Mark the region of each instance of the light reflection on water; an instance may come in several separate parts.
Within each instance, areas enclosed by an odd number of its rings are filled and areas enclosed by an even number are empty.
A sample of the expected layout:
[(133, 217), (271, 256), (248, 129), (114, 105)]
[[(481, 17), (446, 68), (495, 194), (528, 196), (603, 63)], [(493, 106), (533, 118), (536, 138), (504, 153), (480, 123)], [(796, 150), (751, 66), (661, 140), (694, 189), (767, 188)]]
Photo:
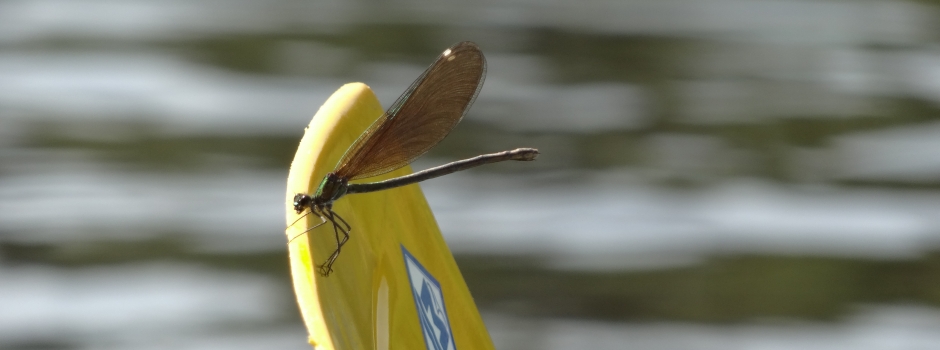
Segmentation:
[[(482, 151), (521, 146), (541, 148), (540, 161), (524, 169), (495, 166), (422, 184), (453, 251), (466, 256), (538, 257), (533, 275), (563, 276), (529, 288), (559, 292), (550, 313), (525, 312), (525, 290), (500, 293), (505, 286), (471, 285), (499, 348), (587, 347), (592, 348), (931, 348), (940, 343), (932, 331), (939, 324), (933, 274), (940, 235), (940, 160), (937, 151), (940, 90), (935, 42), (936, 7), (908, 1), (671, 1), (442, 4), (264, 1), (131, 2), (85, 1), (11, 1), (0, 5), (0, 311), (0, 348), (306, 348), (287, 282), (282, 213), (287, 163), (309, 118), (332, 91), (348, 81), (368, 82), (387, 106), (441, 49), (458, 40), (476, 40), (488, 55), (489, 74), (480, 97), (461, 127), (415, 169)], [(736, 285), (768, 287), (767, 310), (734, 312), (674, 313), (655, 296), (683, 294), (671, 272), (710, 265), (714, 256), (809, 257), (805, 268), (759, 270), (721, 282), (708, 278), (746, 266), (709, 269), (696, 287), (734, 295)], [(590, 278), (623, 271), (659, 274), (646, 299), (630, 285), (584, 285), (587, 296), (622, 308), (580, 305), (563, 277)], [(787, 285), (793, 275), (808, 276), (833, 266), (811, 261), (833, 259), (841, 275), (885, 271), (899, 280), (799, 280), (813, 285)], [(466, 264), (467, 276), (515, 269), (495, 258), (487, 265)], [(688, 309), (722, 299), (690, 291)]]
[[(64, 346), (112, 346), (120, 344), (122, 348), (148, 348), (145, 339), (158, 339), (167, 334), (179, 334), (181, 338), (209, 336), (213, 333), (227, 333), (231, 336), (238, 336), (237, 329), (269, 324), (292, 318), (284, 315), (292, 312), (289, 303), (279, 302), (287, 293), (280, 284), (265, 276), (230, 272), (183, 264), (155, 264), (151, 263), (80, 269), (60, 269), (45, 267), (6, 267), (0, 270), (0, 277), (4, 282), (0, 287), (0, 304), (4, 311), (0, 319), (0, 336), (5, 346), (23, 345), (46, 342), (60, 343)], [(303, 344), (300, 337), (297, 342)]]
[(860, 307), (857, 313), (838, 324), (822, 324), (781, 320), (764, 320), (745, 325), (720, 326), (661, 322), (641, 325), (609, 323), (588, 320), (526, 319), (496, 314), (484, 314), (484, 318), (496, 343), (515, 349), (539, 349), (550, 347), (605, 349), (791, 349), (910, 349), (931, 348), (940, 342), (940, 336), (935, 331), (940, 324), (940, 314), (934, 309), (911, 306), (890, 307)]

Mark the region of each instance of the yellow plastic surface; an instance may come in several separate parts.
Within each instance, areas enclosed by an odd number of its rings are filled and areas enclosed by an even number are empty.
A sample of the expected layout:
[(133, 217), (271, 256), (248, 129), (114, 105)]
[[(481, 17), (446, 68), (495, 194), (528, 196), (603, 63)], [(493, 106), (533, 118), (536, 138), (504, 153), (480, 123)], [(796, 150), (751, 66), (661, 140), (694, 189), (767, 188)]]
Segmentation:
[[(383, 191), (345, 196), (335, 202), (332, 210), (347, 220), (352, 228), (349, 239), (327, 278), (316, 273), (316, 266), (324, 261), (336, 246), (331, 224), (323, 225), (288, 243), (294, 289), (309, 335), (309, 341), (317, 349), (426, 349), (425, 341), (403, 256), (402, 247), (408, 250), (440, 284), (456, 349), (493, 349), (492, 343), (461, 274), (418, 185), (411, 185)], [(287, 224), (300, 218), (292, 209), (292, 198), (297, 193), (313, 194), (325, 175), (332, 170), (345, 151), (371, 123), (384, 112), (370, 87), (360, 83), (350, 83), (340, 88), (323, 104), (306, 129), (290, 169), (286, 196)], [(294, 237), (321, 221), (317, 216), (309, 215), (286, 229), (287, 238)], [(410, 166), (366, 181), (370, 182), (405, 175), (411, 172)]]

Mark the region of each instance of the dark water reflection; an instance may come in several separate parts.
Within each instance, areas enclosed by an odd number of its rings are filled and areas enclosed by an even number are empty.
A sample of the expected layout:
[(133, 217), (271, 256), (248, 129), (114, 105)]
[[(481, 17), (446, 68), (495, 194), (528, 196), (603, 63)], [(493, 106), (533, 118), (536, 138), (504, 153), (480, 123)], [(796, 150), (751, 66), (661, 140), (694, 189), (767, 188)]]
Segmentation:
[(939, 347), (940, 268), (940, 151), (940, 60), (933, 33), (939, 13), (928, 1), (705, 1), (412, 3), (281, 1), (250, 2), (26, 1), (0, 3), (0, 306), (0, 348), (308, 348), (288, 282), (281, 205), (288, 164), (308, 119), (334, 90), (348, 81), (366, 81), (387, 105), (447, 46), (460, 40), (476, 40), (488, 55), (489, 73), (479, 100), (459, 128), (416, 167), (505, 148), (531, 145), (543, 151), (539, 161), (526, 167), (495, 166), (422, 184), (499, 348), (669, 348), (918, 349)]

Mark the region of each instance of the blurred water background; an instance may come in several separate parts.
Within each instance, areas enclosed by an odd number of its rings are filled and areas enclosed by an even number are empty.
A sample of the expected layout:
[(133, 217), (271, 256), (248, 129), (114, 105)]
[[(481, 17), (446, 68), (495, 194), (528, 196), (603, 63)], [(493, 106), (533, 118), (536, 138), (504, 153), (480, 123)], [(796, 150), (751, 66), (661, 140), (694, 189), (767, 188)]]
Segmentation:
[(864, 0), (416, 1), (253, 1), (38, 0), (0, 2), (0, 349), (309, 349), (289, 283), (283, 215), (287, 168), (306, 124), (328, 95), (348, 81), (369, 83), (387, 107), (445, 47), (462, 40), (477, 41), (488, 57), (489, 75), (474, 108), (449, 138), (415, 165), (416, 169), (482, 153), (523, 146), (540, 148), (542, 155), (536, 163), (488, 166), (421, 184), (499, 349), (940, 349), (940, 12), (936, 1)]

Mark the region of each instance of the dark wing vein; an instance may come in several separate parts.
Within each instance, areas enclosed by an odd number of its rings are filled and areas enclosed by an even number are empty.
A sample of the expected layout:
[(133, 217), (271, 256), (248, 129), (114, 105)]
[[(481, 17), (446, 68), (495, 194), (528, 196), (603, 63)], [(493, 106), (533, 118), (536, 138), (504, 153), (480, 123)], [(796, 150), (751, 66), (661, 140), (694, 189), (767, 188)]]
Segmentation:
[(352, 180), (376, 176), (398, 169), (410, 163), (433, 147), (449, 134), (467, 112), (482, 86), (486, 68), (484, 56), (473, 42), (461, 42), (446, 50), (395, 102), (392, 106), (361, 135), (345, 153), (334, 172), (340, 177)]

